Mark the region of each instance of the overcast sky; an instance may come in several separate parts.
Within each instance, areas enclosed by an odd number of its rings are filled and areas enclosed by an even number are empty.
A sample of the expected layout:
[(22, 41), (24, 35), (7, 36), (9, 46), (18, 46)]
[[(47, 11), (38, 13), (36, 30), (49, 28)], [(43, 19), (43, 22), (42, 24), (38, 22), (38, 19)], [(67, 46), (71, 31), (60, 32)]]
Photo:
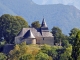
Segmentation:
[(40, 5), (53, 4), (62, 4), (69, 5), (73, 5), (79, 9), (80, 9), (80, 0), (33, 0), (34, 2)]

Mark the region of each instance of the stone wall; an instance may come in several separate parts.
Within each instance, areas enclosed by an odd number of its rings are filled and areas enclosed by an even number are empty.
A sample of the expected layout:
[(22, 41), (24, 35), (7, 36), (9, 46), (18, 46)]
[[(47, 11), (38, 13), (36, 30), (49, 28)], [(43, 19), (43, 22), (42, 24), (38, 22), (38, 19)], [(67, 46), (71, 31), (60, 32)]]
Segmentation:
[(54, 38), (52, 37), (46, 37), (44, 38), (37, 38), (37, 39), (36, 43), (39, 44), (43, 44), (54, 45)]
[(30, 38), (25, 39), (19, 38), (15, 38), (15, 44), (19, 44), (25, 41), (26, 41), (26, 44), (43, 44), (54, 45), (54, 38), (53, 37), (49, 37), (41, 38), (43, 37), (34, 39)]
[(26, 44), (36, 44), (36, 39), (31, 38), (23, 39), (19, 37), (20, 38), (16, 37), (15, 40), (15, 44), (19, 44), (23, 42), (26, 42)]
[(26, 44), (36, 44), (36, 39), (35, 39), (29, 38), (31, 39), (24, 39), (25, 42), (26, 40)]

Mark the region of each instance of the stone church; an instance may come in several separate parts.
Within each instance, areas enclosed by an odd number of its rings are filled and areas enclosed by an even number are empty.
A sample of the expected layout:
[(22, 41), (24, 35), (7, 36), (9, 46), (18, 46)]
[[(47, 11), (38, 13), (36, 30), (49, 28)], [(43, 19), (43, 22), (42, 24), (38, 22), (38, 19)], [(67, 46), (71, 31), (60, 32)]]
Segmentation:
[(15, 44), (19, 44), (25, 41), (27, 45), (28, 44), (45, 44), (54, 45), (54, 38), (52, 34), (53, 33), (50, 33), (46, 23), (43, 17), (42, 23), (40, 28), (32, 28), (34, 27), (28, 28), (23, 28), (15, 38)]

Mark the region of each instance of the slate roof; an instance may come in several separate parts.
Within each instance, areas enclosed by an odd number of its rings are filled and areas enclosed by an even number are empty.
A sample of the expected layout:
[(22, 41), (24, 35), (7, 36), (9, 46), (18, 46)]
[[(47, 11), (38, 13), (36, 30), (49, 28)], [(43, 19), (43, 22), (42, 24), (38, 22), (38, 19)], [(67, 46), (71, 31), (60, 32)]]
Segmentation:
[(43, 28), (42, 26), (41, 31), (42, 37), (53, 37), (52, 33), (49, 32), (48, 27)]
[(23, 37), (26, 38), (35, 38), (33, 34), (30, 30), (28, 30)]
[(43, 19), (41, 26), (42, 27), (47, 27), (47, 25), (44, 18)]
[(23, 28), (20, 32), (16, 37), (29, 38), (44, 37), (53, 37), (52, 33), (50, 33), (46, 23), (44, 19), (44, 17), (40, 28)]

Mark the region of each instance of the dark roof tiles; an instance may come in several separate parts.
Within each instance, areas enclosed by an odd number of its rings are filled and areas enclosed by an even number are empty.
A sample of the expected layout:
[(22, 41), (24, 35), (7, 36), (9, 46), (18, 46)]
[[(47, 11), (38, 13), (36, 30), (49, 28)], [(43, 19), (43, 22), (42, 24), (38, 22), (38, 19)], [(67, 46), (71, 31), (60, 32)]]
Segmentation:
[(28, 30), (23, 37), (26, 38), (35, 38), (33, 34), (30, 30)]
[(54, 36), (50, 33), (46, 23), (44, 19), (44, 17), (42, 23), (42, 24), (40, 28), (23, 28), (18, 35), (19, 36), (15, 36), (18, 37), (27, 38), (31, 38), (44, 37), (52, 37)]
[(47, 27), (47, 25), (44, 18), (43, 19), (41, 26), (42, 27)]

